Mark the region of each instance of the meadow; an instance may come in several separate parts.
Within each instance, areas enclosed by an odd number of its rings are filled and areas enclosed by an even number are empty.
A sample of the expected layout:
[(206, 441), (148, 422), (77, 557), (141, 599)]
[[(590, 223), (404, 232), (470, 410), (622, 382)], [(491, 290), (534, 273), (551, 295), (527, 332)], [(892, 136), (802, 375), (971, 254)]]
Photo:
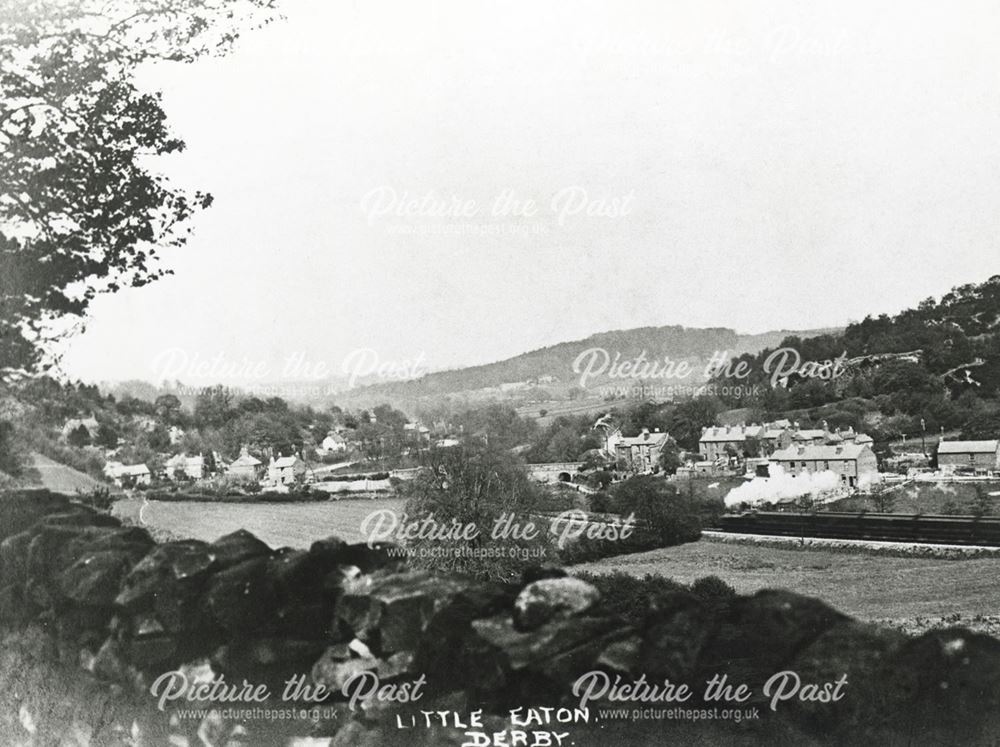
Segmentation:
[(921, 620), (954, 619), (957, 614), (964, 620), (994, 617), (1000, 612), (1000, 559), (990, 558), (959, 560), (896, 557), (717, 543), (704, 539), (698, 542), (631, 555), (608, 558), (574, 567), (579, 570), (602, 572), (622, 571), (633, 575), (660, 574), (686, 584), (708, 575), (716, 575), (741, 593), (750, 593), (765, 588), (781, 588), (821, 598), (842, 611), (863, 620), (882, 620), (908, 628)]
[(404, 500), (388, 497), (343, 499), (338, 501), (283, 503), (223, 503), (178, 501), (174, 502), (148, 501), (138, 495), (115, 502), (111, 512), (130, 523), (147, 527), (156, 538), (192, 538), (210, 541), (239, 529), (246, 529), (273, 547), (308, 548), (313, 541), (334, 535), (351, 542), (362, 541), (361, 523), (370, 512), (387, 508), (402, 513)]

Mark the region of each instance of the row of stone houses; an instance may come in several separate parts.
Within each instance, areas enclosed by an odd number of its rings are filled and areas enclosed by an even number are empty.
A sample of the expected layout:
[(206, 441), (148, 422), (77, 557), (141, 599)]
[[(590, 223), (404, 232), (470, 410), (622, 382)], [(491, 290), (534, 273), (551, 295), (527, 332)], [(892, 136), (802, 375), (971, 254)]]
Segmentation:
[[(249, 453), (245, 446), (236, 460), (226, 465), (216, 456), (216, 464), (227, 477), (241, 481), (260, 481), (273, 485), (290, 485), (302, 479), (308, 470), (306, 462), (297, 456), (272, 457), (267, 465)], [(119, 487), (150, 485), (154, 476), (146, 464), (127, 465), (116, 461), (108, 461), (103, 473)], [(208, 477), (205, 458), (201, 455), (189, 456), (183, 454), (174, 456), (166, 461), (162, 477), (168, 479), (184, 479), (197, 480)]]
[(878, 471), (877, 457), (868, 444), (851, 442), (817, 444), (812, 443), (791, 445), (773, 452), (768, 458), (769, 462), (781, 466), (785, 473), (797, 476), (803, 473), (832, 472), (838, 476), (842, 484), (851, 487), (858, 487), (865, 476), (875, 476)]
[(855, 432), (852, 428), (831, 431), (824, 421), (822, 429), (804, 429), (786, 419), (762, 424), (744, 424), (703, 428), (699, 444), (699, 452), (709, 463), (732, 458), (763, 457), (793, 446), (851, 443), (871, 446), (873, 441), (869, 436)]

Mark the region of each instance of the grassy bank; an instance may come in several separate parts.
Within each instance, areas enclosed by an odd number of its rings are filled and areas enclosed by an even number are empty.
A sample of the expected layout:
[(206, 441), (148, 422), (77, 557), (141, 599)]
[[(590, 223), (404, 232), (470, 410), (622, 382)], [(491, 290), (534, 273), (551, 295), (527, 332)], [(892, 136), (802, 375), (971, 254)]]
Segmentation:
[(638, 554), (610, 558), (574, 567), (580, 570), (599, 573), (621, 571), (640, 576), (650, 573), (658, 573), (687, 585), (706, 575), (715, 575), (743, 594), (766, 588), (782, 588), (821, 598), (847, 613), (865, 620), (895, 620), (903, 624), (921, 619), (932, 620), (959, 614), (966, 619), (997, 614), (997, 577), (1000, 572), (1000, 558), (984, 558), (959, 561), (928, 558), (889, 557), (818, 550), (798, 550), (709, 542), (704, 541)]

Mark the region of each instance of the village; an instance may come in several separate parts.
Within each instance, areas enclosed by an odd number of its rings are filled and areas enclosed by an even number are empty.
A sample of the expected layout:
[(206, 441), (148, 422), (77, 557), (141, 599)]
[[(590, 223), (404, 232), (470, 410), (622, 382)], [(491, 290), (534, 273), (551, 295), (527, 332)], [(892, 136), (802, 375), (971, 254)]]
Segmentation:
[[(818, 427), (806, 427), (786, 419), (758, 423), (702, 426), (696, 450), (682, 450), (668, 432), (643, 427), (636, 435), (625, 435), (608, 414), (593, 423), (593, 430), (600, 435), (600, 447), (585, 452), (575, 461), (525, 463), (526, 472), (539, 483), (560, 483), (587, 492), (634, 476), (653, 475), (672, 481), (692, 480), (739, 479), (753, 483), (755, 499), (749, 503), (727, 500), (727, 506), (746, 508), (763, 504), (794, 505), (799, 497), (826, 502), (854, 494), (864, 494), (908, 481), (935, 482), (988, 480), (1000, 476), (1000, 439), (961, 440), (925, 439), (879, 462), (872, 437), (853, 428), (829, 427), (824, 420)], [(161, 453), (156, 465), (124, 462), (116, 458), (122, 448), (106, 448), (103, 475), (117, 487), (130, 490), (223, 488), (234, 494), (272, 493), (277, 495), (304, 490), (325, 492), (332, 496), (390, 492), (392, 479), (409, 480), (419, 471), (422, 453), (459, 446), (466, 440), (461, 430), (439, 423), (433, 430), (419, 422), (406, 421), (397, 429), (401, 437), (395, 460), (373, 460), (351, 428), (330, 429), (318, 443), (306, 443), (293, 453), (276, 453), (274, 448), (242, 445), (237, 456), (228, 460), (218, 451), (188, 454), (177, 450), (186, 434), (176, 425), (166, 430), (173, 450)], [(101, 424), (92, 416), (66, 420), (61, 432), (63, 440), (80, 439), (82, 429), (96, 444)], [(667, 452), (673, 452), (674, 468), (669, 469)], [(780, 483), (769, 496), (765, 486)], [(513, 452), (526, 452), (527, 447), (515, 447)]]

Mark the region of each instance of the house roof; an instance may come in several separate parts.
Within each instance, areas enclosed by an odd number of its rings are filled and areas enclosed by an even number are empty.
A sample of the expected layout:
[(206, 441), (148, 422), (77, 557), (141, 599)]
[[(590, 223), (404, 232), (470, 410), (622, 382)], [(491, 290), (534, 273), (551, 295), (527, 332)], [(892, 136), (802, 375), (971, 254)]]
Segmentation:
[(769, 458), (774, 461), (803, 461), (852, 460), (857, 459), (863, 452), (871, 450), (866, 446), (852, 443), (842, 443), (844, 444), (820, 445), (815, 444), (803, 445), (795, 445), (775, 451)]
[(149, 470), (146, 464), (137, 464), (133, 465), (122, 465), (117, 471), (118, 476), (130, 475), (138, 475), (149, 474)]
[(299, 461), (297, 457), (293, 455), (293, 456), (280, 457), (274, 461), (274, 466), (278, 468), (290, 467), (295, 465)]
[(249, 454), (242, 454), (228, 466), (233, 467), (237, 467), (242, 466), (253, 467), (262, 464), (261, 461)]
[(752, 425), (748, 426), (720, 426), (708, 428), (702, 435), (700, 439), (701, 442), (734, 442), (743, 441), (749, 438), (757, 438), (761, 437), (763, 431), (763, 427), (759, 425)]
[(793, 434), (793, 439), (800, 440), (810, 440), (823, 438), (827, 438), (827, 432), (822, 429), (800, 429)]
[(783, 428), (768, 428), (764, 429), (760, 437), (767, 439), (776, 439), (783, 433), (789, 429), (781, 427)]
[(668, 437), (668, 433), (658, 432), (651, 433), (646, 432), (634, 437), (622, 437), (618, 442), (618, 446), (628, 446), (628, 447), (640, 445), (658, 446), (663, 444)]
[(979, 440), (975, 441), (940, 441), (938, 448), (938, 454), (955, 454), (978, 453), (996, 453), (1000, 445), (1000, 441), (996, 440)]

